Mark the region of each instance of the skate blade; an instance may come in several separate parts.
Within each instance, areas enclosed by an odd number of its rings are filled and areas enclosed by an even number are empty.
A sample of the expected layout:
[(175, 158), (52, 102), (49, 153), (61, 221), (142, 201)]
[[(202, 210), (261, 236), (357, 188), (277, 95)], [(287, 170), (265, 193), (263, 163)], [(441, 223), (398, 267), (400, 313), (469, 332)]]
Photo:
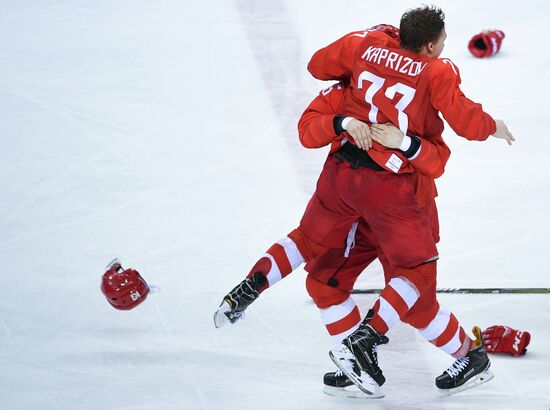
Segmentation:
[(343, 387), (323, 386), (323, 392), (328, 395), (338, 397), (342, 397), (358, 399), (374, 399), (384, 397), (382, 396), (378, 397), (374, 397), (363, 392), (357, 386), (353, 385), (351, 386)]
[(216, 328), (220, 328), (224, 326), (230, 322), (228, 317), (226, 316), (225, 312), (227, 312), (231, 310), (230, 306), (224, 301), (220, 306), (216, 312), (215, 312), (213, 317), (214, 321), (214, 324)]
[(232, 322), (226, 314), (226, 312), (230, 312), (231, 308), (229, 304), (224, 300), (218, 309), (214, 314), (213, 318), (214, 320), (214, 324), (216, 328), (220, 328), (228, 324), (233, 324), (238, 321), (244, 319), (245, 312), (241, 312), (237, 318)]
[(382, 398), (384, 395), (379, 386), (367, 373), (361, 370), (359, 375), (354, 372), (351, 366), (350, 360), (354, 357), (347, 347), (342, 346), (341, 350), (334, 349), (329, 352), (330, 357), (334, 363), (355, 385), (371, 399)]
[(439, 389), (439, 392), (444, 396), (449, 396), (481, 385), (488, 382), (494, 378), (494, 374), (490, 369), (486, 369), (486, 370), (482, 372), (461, 386), (451, 389)]

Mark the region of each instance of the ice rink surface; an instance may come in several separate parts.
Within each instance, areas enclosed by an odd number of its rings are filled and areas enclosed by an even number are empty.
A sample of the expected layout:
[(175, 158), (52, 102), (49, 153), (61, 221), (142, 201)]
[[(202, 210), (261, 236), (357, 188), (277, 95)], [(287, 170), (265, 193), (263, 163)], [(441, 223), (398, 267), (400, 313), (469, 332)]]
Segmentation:
[[(442, 302), (455, 312), (465, 326), (504, 324), (532, 332), (532, 342), (525, 358), (493, 357), (494, 381), (454, 397), (440, 398), (432, 380), (453, 362), (403, 324), (389, 331), (390, 343), (379, 352), (386, 379), (384, 400), (368, 401), (329, 397), (321, 392), (322, 374), (333, 369), (327, 354), (332, 345), (305, 290), (302, 269), (267, 292), (249, 309), (246, 320), (231, 328), (215, 330), (211, 317), (224, 294), (241, 280), (262, 252), (296, 225), (313, 189), (327, 151), (301, 148), (295, 127), (302, 111), (325, 84), (311, 78), (305, 67), (313, 52), (346, 33), (383, 22), (397, 25), (403, 10), (420, 5), (410, 1), (212, 1), (59, 1), (3, 0), (0, 5), (0, 409), (500, 409), (550, 409), (550, 295), (441, 295)], [(449, 128), (444, 135), (453, 152), (446, 174), (438, 181), (441, 228), (439, 287), (548, 287), (550, 152), (547, 123), (550, 94), (550, 48), (547, 40), (550, 5), (545, 1), (446, 1), (436, 3), (445, 10), (448, 36), (444, 54), (460, 67), (464, 91), (495, 117), (505, 119), (518, 141), (512, 148), (497, 139), (478, 144), (460, 139)], [(98, 287), (105, 264), (115, 256), (163, 289), (135, 310), (122, 313), (109, 307)], [(472, 58), (465, 47), (470, 37), (484, 28), (501, 28), (506, 34), (501, 54), (485, 61)], [(382, 285), (380, 269), (374, 265), (361, 279), (361, 287)], [(364, 313), (374, 296), (355, 297)]]

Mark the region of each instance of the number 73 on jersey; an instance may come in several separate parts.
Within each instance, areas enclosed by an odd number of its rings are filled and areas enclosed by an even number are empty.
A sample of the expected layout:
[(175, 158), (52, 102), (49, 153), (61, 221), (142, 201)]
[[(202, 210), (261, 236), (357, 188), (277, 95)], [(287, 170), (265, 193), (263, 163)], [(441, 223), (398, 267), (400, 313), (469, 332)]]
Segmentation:
[[(413, 88), (399, 82), (385, 89), (385, 96), (392, 101), (396, 93), (400, 93), (402, 97), (394, 104), (398, 112), (398, 127), (406, 136), (408, 127), (408, 116), (404, 111), (414, 98), (416, 90)], [(363, 71), (359, 76), (357, 81), (358, 89), (365, 89), (365, 101), (370, 105), (369, 120), (372, 124), (377, 124), (377, 115), (379, 110), (373, 101), (374, 95), (384, 87), (386, 80), (368, 71)]]

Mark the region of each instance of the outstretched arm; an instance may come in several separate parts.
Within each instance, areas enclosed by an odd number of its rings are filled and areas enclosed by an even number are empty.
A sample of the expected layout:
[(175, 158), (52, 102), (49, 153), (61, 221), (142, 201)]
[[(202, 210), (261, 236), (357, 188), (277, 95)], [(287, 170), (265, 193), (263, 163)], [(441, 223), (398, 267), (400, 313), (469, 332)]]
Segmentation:
[(433, 106), (440, 111), (445, 119), (454, 131), (459, 135), (467, 139), (480, 141), (485, 140), (491, 135), (497, 138), (506, 140), (509, 145), (515, 140), (502, 120), (495, 121), (489, 114), (484, 111), (482, 105), (467, 98), (461, 90), (459, 86), (461, 81), (458, 69), (450, 60), (445, 59), (435, 61), (431, 68), (432, 74), (430, 80), (430, 99)]
[(495, 120), (496, 125), (496, 129), (495, 133), (492, 134), (493, 137), (506, 140), (508, 144), (508, 145), (512, 145), (513, 141), (515, 141), (515, 139), (507, 127), (503, 120)]

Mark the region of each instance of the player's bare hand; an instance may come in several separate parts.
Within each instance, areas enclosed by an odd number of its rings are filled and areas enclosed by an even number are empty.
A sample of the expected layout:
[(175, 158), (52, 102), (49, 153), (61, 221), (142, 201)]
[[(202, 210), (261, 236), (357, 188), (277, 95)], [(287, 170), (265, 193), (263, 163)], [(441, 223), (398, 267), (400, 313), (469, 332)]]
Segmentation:
[(403, 141), (404, 135), (399, 128), (395, 127), (391, 122), (386, 124), (375, 124), (371, 125), (371, 136), (373, 140), (388, 148), (400, 148)]
[(504, 122), (503, 120), (495, 120), (496, 124), (496, 131), (492, 136), (496, 138), (503, 139), (509, 144), (507, 145), (512, 145), (512, 142), (516, 140), (515, 139)]
[(369, 125), (363, 122), (356, 119), (351, 119), (347, 124), (345, 128), (350, 135), (353, 139), (358, 147), (364, 150), (368, 151), (372, 146), (372, 142), (371, 133)]

